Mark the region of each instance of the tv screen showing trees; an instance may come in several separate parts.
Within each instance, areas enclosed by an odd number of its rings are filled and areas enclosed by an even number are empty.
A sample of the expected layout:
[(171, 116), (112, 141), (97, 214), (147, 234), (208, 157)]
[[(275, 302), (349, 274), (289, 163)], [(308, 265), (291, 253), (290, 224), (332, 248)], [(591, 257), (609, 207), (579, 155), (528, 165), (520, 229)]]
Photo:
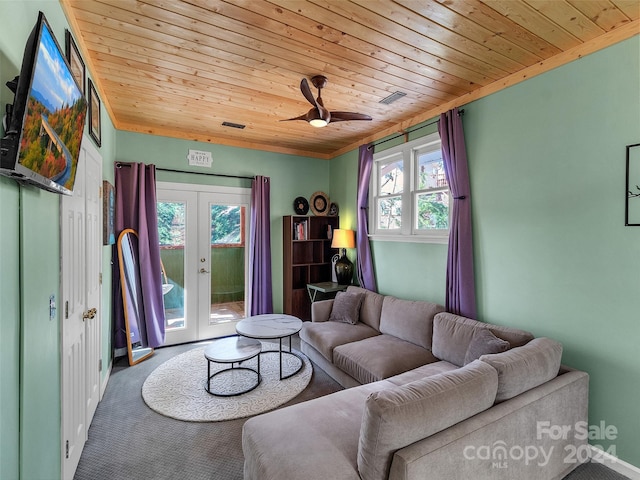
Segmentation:
[(20, 143), (18, 162), (26, 168), (52, 181), (69, 191), (73, 189), (84, 126), (87, 108), (86, 100), (78, 87), (66, 62), (46, 22), (43, 22), (31, 82)]

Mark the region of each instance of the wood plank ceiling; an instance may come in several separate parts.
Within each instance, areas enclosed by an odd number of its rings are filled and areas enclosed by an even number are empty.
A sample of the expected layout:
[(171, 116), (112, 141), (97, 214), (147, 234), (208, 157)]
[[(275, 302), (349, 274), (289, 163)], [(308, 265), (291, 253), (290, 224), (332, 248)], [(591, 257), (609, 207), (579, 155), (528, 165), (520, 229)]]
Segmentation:
[[(419, 122), (626, 38), (640, 33), (640, 0), (145, 0), (60, 0), (105, 107), (117, 129), (329, 159), (372, 140), (401, 131)], [(300, 92), (300, 80), (321, 74), (329, 79), (321, 97), (329, 110), (365, 113), (374, 120), (330, 123), (326, 128), (314, 128), (304, 121), (280, 121), (304, 114), (312, 107)], [(378, 102), (396, 91), (407, 94), (388, 106)], [(223, 122), (245, 125), (244, 130), (223, 126)]]

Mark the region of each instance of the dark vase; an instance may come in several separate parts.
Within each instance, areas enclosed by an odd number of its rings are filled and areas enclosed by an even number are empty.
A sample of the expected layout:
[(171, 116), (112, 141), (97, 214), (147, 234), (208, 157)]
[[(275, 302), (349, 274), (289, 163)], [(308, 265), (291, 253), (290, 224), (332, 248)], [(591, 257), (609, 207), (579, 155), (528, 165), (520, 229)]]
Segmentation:
[(347, 285), (351, 284), (353, 276), (353, 263), (347, 258), (345, 249), (342, 249), (342, 255), (336, 262), (335, 266), (336, 276), (338, 284), (343, 285)]

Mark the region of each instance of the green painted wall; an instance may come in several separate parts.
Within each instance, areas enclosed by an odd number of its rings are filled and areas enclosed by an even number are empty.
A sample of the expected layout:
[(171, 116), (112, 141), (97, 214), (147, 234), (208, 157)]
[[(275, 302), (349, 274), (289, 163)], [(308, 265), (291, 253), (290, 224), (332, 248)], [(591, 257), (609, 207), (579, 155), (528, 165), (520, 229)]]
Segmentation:
[(481, 318), (528, 329), (560, 340), (564, 346), (564, 362), (591, 373), (590, 422), (597, 425), (601, 420), (618, 428), (620, 437), (612, 442), (596, 441), (606, 447), (613, 444), (622, 459), (640, 466), (640, 418), (637, 401), (640, 395), (637, 341), (640, 336), (640, 325), (636, 317), (640, 307), (640, 229), (624, 226), (625, 145), (640, 142), (640, 36), (628, 40), (469, 105), (464, 120), (469, 156), (473, 205), (478, 305)]
[[(620, 431), (615, 441), (591, 441), (610, 449), (612, 445), (620, 459), (640, 466), (640, 416), (637, 404), (640, 392), (637, 344), (640, 333), (640, 294), (640, 228), (624, 227), (625, 146), (640, 142), (640, 36), (636, 37), (465, 106), (464, 123), (471, 179), (476, 277), (479, 319), (519, 327), (560, 340), (564, 346), (564, 363), (589, 372), (591, 377), (590, 400), (590, 423), (613, 425)], [(371, 243), (380, 292), (396, 296), (444, 302), (447, 246), (375, 241)], [(331, 161), (331, 192), (340, 194), (342, 211), (355, 212), (355, 185), (351, 179), (357, 172), (357, 154), (351, 153)]]
[[(282, 216), (294, 214), (292, 201), (298, 196), (310, 197), (316, 191), (329, 192), (329, 162), (325, 160), (232, 147), (126, 132), (117, 132), (117, 161), (132, 162), (142, 162), (164, 168), (244, 176), (263, 175), (271, 178), (271, 198), (272, 270), (274, 311), (281, 312), (283, 307), (282, 288), (283, 279), (282, 264)], [(251, 188), (251, 181), (196, 175), (190, 175), (167, 172), (158, 172), (157, 180), (168, 182), (191, 183), (245, 187)], [(197, 167), (189, 167), (187, 157), (190, 149), (212, 152), (213, 163), (211, 168)]]
[[(112, 252), (115, 252), (114, 246), (103, 246), (102, 255), (102, 315), (101, 319), (102, 323), (102, 359), (103, 367), (102, 378), (104, 382), (108, 373), (113, 360), (112, 332), (113, 328), (112, 303), (111, 291), (112, 279)], [(102, 157), (102, 161), (103, 179), (114, 185), (114, 174), (113, 165), (116, 154), (116, 131), (109, 117), (104, 108), (101, 108), (101, 142), (100, 153)], [(113, 253), (115, 258), (117, 259), (117, 253)]]
[(18, 227), (19, 196), (15, 182), (0, 177), (0, 224), (2, 228), (0, 235), (0, 310), (0, 379), (0, 478), (18, 478), (19, 438), (19, 391), (20, 325), (19, 318), (20, 314), (19, 257), (17, 253), (19, 251), (18, 236), (15, 231)]
[[(0, 312), (0, 479), (50, 479), (60, 477), (61, 428), (60, 381), (60, 322), (61, 302), (59, 288), (59, 253), (60, 249), (59, 196), (31, 187), (20, 187), (12, 180), (0, 177), (0, 253)], [(13, 100), (12, 94), (3, 84), (19, 73), (25, 43), (40, 10), (44, 12), (60, 45), (64, 49), (64, 30), (69, 27), (58, 1), (4, 1), (0, 2), (0, 15), (7, 19), (0, 30), (0, 101), (2, 108)], [(110, 310), (110, 282), (107, 276), (103, 296), (104, 324), (103, 363), (107, 367), (111, 361), (109, 328)], [(115, 148), (114, 127), (102, 111), (102, 154), (107, 163), (112, 165)], [(49, 295), (55, 295), (59, 313), (49, 320)], [(110, 262), (110, 252), (104, 263)]]
[[(49, 316), (49, 296), (54, 295), (60, 305), (59, 284), (59, 203), (57, 195), (32, 188), (21, 188), (22, 253), (20, 259), (21, 318), (22, 328), (20, 367), (21, 375), (20, 447), (21, 453), (20, 471), (21, 478), (38, 479), (50, 478), (53, 472), (60, 472), (60, 417), (60, 314), (50, 321)], [(55, 268), (42, 268), (52, 264)]]

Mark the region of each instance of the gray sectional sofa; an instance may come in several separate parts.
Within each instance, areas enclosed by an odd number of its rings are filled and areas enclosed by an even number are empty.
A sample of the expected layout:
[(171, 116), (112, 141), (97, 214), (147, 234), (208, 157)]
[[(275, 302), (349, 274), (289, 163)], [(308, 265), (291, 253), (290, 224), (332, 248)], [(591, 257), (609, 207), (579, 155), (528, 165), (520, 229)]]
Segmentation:
[(407, 301), (350, 286), (345, 294), (312, 305), (312, 322), (306, 322), (300, 333), (302, 352), (347, 389), (252, 418), (243, 425), (243, 443), (245, 480), (339, 480), (362, 480), (536, 479), (560, 479), (577, 466), (575, 459), (588, 447), (577, 426), (587, 425), (588, 374), (561, 365), (562, 346), (551, 338), (535, 338), (530, 332), (480, 322), (445, 312), (442, 306), (427, 302)]

